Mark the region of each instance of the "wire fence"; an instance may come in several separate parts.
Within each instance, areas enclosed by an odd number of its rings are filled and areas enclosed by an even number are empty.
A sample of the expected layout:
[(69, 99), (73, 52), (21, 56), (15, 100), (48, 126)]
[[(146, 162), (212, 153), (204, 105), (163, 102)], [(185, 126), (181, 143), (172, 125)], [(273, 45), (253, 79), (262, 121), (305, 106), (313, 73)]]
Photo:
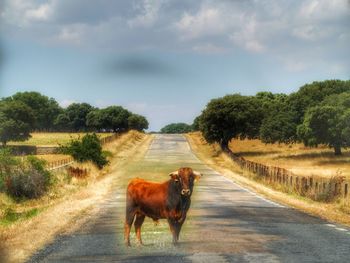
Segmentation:
[(273, 166), (266, 165), (248, 160), (233, 153), (229, 150), (225, 150), (232, 160), (238, 164), (242, 169), (250, 172), (258, 176), (258, 178), (269, 184), (278, 184), (288, 190), (295, 191), (303, 195), (312, 195), (316, 197), (327, 196), (332, 196), (346, 199), (350, 199), (349, 189), (350, 181), (345, 179), (345, 177), (337, 175), (330, 178), (325, 178), (317, 176), (303, 176), (297, 175), (287, 169)]

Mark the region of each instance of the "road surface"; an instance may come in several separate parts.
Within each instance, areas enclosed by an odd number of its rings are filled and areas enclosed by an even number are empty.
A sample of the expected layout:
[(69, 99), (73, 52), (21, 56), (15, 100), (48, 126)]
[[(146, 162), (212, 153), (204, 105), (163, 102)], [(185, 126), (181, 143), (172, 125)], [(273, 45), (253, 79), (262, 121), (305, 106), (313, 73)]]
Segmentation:
[[(343, 226), (337, 226), (315, 217), (310, 216), (267, 200), (243, 188), (211, 169), (195, 157), (184, 137), (180, 135), (157, 135), (143, 159), (134, 161), (127, 169), (124, 179), (119, 179), (111, 196), (100, 204), (100, 212), (72, 234), (59, 236), (56, 240), (33, 256), (30, 262), (183, 262), (342, 262), (350, 262), (350, 229)], [(125, 202), (125, 188), (130, 178), (137, 177), (159, 181), (168, 180), (167, 174), (181, 166), (190, 166), (204, 174), (202, 180), (195, 185), (191, 208), (180, 237), (180, 246), (174, 247), (171, 242), (171, 235), (165, 220), (161, 220), (161, 224), (155, 227), (151, 219), (146, 219), (142, 229), (144, 247), (136, 246), (134, 233), (131, 237), (133, 247), (125, 248), (123, 241), (123, 229)]]

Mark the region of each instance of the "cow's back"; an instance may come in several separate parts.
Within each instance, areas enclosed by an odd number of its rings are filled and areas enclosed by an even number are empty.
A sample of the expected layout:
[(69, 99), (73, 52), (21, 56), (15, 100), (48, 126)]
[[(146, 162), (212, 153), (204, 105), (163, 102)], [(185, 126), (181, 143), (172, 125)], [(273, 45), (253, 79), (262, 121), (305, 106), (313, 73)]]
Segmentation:
[(142, 179), (136, 178), (131, 181), (128, 186), (127, 191), (127, 201), (128, 205), (137, 208), (138, 211), (154, 219), (161, 218), (165, 217), (165, 207), (167, 195), (167, 184), (163, 183), (163, 184), (152, 182), (146, 181)]

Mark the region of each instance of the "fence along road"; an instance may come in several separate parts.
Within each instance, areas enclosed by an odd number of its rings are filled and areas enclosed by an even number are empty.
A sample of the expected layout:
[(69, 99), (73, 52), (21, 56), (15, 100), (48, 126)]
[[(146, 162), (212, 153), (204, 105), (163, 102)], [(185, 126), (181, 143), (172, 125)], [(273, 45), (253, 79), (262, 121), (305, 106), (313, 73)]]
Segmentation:
[[(98, 205), (101, 209), (97, 216), (72, 234), (62, 235), (32, 258), (30, 262), (70, 262), (74, 261), (103, 262), (254, 262), (350, 262), (350, 229), (343, 226), (338, 226), (275, 203), (243, 188), (211, 169), (196, 158), (184, 137), (180, 135), (156, 135), (144, 159), (134, 161), (125, 174), (125, 180), (117, 180), (113, 195)], [(195, 185), (191, 208), (180, 237), (179, 247), (172, 247), (171, 236), (166, 223), (163, 219), (159, 226), (154, 226), (152, 220), (146, 219), (142, 229), (144, 246), (139, 247), (134, 244), (135, 236), (131, 236), (133, 248), (125, 248), (123, 241), (123, 229), (125, 202), (125, 190), (128, 180), (136, 176), (148, 179), (163, 181), (168, 179), (167, 173), (180, 166), (190, 166), (204, 174), (202, 180)]]

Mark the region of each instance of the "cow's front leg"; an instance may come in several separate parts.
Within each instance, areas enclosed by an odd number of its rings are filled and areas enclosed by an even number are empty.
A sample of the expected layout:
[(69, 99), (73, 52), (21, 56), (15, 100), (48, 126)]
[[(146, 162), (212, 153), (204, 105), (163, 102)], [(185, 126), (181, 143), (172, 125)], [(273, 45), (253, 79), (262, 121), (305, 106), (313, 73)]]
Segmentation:
[(168, 221), (170, 228), (171, 231), (173, 236), (173, 244), (176, 245), (177, 245), (179, 239), (179, 235), (182, 225), (182, 223), (180, 223), (177, 221), (172, 219), (168, 219)]
[(175, 229), (177, 241), (179, 240), (179, 236), (183, 222), (176, 222), (175, 225)]

